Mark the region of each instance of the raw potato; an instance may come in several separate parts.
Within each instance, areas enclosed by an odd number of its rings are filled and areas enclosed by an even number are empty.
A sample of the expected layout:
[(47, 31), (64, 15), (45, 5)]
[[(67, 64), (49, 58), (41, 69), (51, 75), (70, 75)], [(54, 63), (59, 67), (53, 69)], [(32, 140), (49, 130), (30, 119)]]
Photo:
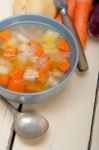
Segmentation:
[(55, 6), (54, 0), (37, 0), (39, 1), (35, 0), (15, 0), (13, 6), (13, 11), (14, 15), (21, 14), (27, 14), (29, 13), (38, 14), (54, 18), (56, 16), (57, 10)]
[(28, 0), (27, 3), (27, 13), (32, 13), (30, 12), (43, 15), (48, 16), (54, 18), (56, 15), (56, 10), (54, 2), (54, 0), (37, 0), (39, 1), (35, 0)]
[(21, 14), (25, 14), (26, 12), (26, 4), (27, 0), (15, 0), (13, 4), (13, 13), (14, 15)]

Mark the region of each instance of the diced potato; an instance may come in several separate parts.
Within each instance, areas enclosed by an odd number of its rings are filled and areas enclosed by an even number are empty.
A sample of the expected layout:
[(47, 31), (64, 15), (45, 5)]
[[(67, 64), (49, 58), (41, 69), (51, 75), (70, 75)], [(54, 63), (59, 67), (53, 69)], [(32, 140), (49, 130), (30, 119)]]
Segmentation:
[(26, 80), (31, 80), (29, 81), (34, 80), (38, 77), (38, 72), (34, 69), (27, 69), (24, 74), (23, 78)]
[(24, 52), (28, 53), (26, 52), (31, 51), (30, 45), (29, 47), (26, 43), (23, 43), (18, 46), (19, 52), (23, 52), (26, 53)]
[(42, 41), (45, 43), (48, 42), (55, 42), (57, 39), (59, 35), (58, 33), (54, 31), (48, 30), (43, 37)]
[(47, 43), (42, 45), (44, 46), (43, 47), (45, 51), (57, 51), (57, 47), (56, 43)]

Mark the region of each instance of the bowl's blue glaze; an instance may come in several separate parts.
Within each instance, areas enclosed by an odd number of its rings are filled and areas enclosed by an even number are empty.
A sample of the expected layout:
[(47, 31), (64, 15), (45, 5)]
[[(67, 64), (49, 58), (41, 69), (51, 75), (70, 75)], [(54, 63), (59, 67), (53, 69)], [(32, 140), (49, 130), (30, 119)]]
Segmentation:
[(70, 45), (72, 52), (72, 66), (68, 73), (66, 75), (65, 79), (63, 80), (57, 85), (52, 88), (49, 89), (41, 92), (28, 94), (26, 93), (19, 93), (13, 92), (2, 87), (0, 87), (0, 90), (1, 94), (10, 100), (15, 101), (19, 103), (37, 103), (45, 100), (47, 101), (49, 97), (57, 93), (66, 83), (66, 82), (71, 76), (75, 69), (77, 65), (79, 55), (78, 52), (78, 47), (75, 39), (73, 35), (67, 27), (55, 21), (54, 20), (47, 17), (40, 16), (36, 15), (28, 14), (30, 15), (23, 15), (12, 17), (9, 18), (0, 22), (0, 30), (1, 30), (10, 26), (11, 26), (22, 23), (33, 23), (45, 25), (55, 29), (56, 30), (62, 34), (67, 38), (70, 44)]

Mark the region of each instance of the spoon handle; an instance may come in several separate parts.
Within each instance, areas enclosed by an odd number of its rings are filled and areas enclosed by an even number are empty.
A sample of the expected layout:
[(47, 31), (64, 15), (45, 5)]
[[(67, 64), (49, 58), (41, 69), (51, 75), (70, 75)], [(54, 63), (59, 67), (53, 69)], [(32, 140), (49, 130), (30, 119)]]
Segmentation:
[(78, 47), (79, 51), (79, 55), (78, 66), (77, 66), (79, 71), (82, 72), (84, 72), (88, 70), (88, 65), (87, 61), (83, 48), (79, 37), (77, 33), (73, 23), (67, 12), (68, 11), (64, 8), (62, 8), (60, 12), (61, 12), (62, 17), (63, 21), (64, 26), (65, 25), (70, 29), (74, 36), (76, 40)]
[(1, 101), (10, 109), (14, 116), (19, 112), (15, 109), (15, 107), (10, 103), (9, 103), (7, 99), (1, 95), (0, 96), (0, 101)]

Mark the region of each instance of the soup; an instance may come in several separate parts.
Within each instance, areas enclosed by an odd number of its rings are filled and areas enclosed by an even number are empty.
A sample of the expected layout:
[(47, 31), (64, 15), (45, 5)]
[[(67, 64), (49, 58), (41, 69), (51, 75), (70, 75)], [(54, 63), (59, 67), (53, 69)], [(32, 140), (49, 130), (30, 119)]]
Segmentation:
[(60, 33), (53, 29), (46, 26), (35, 24), (21, 24), (19, 25), (15, 25), (1, 31), (0, 34), (0, 86), (2, 86), (7, 89), (15, 92), (24, 93), (30, 93), (42, 91), (52, 87), (56, 85), (61, 81), (62, 81), (71, 67), (71, 52), (69, 44), (67, 40)]

